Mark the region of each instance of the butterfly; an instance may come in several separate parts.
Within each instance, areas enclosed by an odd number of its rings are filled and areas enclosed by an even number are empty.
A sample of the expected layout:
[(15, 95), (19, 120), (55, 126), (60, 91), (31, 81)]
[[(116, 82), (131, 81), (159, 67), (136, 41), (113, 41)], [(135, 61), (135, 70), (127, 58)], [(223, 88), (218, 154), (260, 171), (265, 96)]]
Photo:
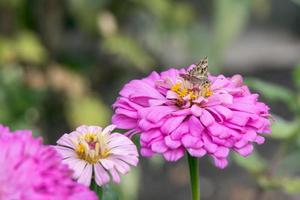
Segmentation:
[(180, 74), (180, 78), (181, 76), (184, 80), (188, 81), (194, 85), (198, 85), (201, 86), (205, 85), (210, 84), (210, 81), (208, 79), (208, 59), (206, 56), (204, 59), (200, 60), (200, 61), (196, 66), (191, 69), (190, 68), (186, 74)]

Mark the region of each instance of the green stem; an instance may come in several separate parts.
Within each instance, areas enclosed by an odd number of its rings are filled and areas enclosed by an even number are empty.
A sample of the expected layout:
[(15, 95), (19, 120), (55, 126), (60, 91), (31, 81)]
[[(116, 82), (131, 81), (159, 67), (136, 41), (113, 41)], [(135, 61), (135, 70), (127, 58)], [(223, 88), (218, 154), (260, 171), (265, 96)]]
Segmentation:
[(192, 156), (189, 153), (187, 154), (188, 156), (189, 169), (190, 175), (190, 180), (192, 195), (192, 200), (200, 200), (200, 194), (199, 177), (199, 162), (198, 158), (196, 158)]
[(93, 177), (90, 187), (90, 189), (94, 191), (97, 195), (99, 199), (102, 199), (103, 191), (102, 192), (102, 187), (98, 186), (95, 181)]

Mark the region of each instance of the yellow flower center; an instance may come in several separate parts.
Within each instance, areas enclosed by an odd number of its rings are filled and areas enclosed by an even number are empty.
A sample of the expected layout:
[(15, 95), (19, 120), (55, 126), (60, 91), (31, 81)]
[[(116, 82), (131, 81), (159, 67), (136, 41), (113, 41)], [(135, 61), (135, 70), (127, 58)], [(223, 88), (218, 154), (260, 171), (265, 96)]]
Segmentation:
[(176, 93), (181, 97), (185, 97), (187, 95), (188, 91), (186, 88), (182, 88), (182, 84), (181, 83), (177, 83), (173, 85), (171, 89), (172, 91)]
[(101, 159), (108, 157), (110, 153), (107, 144), (107, 136), (103, 135), (100, 133), (87, 133), (78, 137), (78, 141), (73, 141), (75, 147), (75, 151), (80, 159), (84, 160), (91, 164), (95, 164), (96, 163)]
[(214, 92), (210, 89), (210, 85), (209, 84), (205, 84), (203, 88), (202, 96), (204, 97), (208, 97), (212, 95), (213, 93)]
[(196, 99), (200, 96), (204, 97), (208, 97), (212, 95), (213, 93), (211, 89), (210, 88), (210, 84), (205, 84), (200, 88), (193, 88), (189, 89), (182, 84), (183, 83), (178, 82), (172, 86), (171, 89), (174, 92), (181, 98), (188, 96), (191, 101)]

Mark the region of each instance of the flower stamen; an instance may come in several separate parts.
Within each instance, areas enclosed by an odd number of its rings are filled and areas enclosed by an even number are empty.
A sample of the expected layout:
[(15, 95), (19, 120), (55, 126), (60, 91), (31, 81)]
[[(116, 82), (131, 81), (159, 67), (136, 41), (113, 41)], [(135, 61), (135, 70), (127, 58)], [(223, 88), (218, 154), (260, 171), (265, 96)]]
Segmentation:
[[(202, 86), (198, 86), (192, 85), (190, 83), (186, 84), (180, 83), (182, 82), (178, 82), (171, 87), (171, 91), (175, 92), (178, 96), (179, 97), (177, 100), (182, 103), (185, 104), (181, 101), (186, 101), (182, 99), (186, 97), (189, 101), (193, 101), (200, 97), (201, 96), (206, 98), (212, 95), (213, 93), (213, 92), (210, 88), (210, 84), (203, 84)], [(188, 87), (189, 84), (191, 87)]]
[(100, 134), (102, 133), (85, 133), (87, 134), (78, 137), (79, 142), (75, 145), (75, 151), (80, 159), (82, 159), (86, 161), (91, 164), (95, 164), (96, 163), (101, 159), (108, 157), (110, 153), (108, 147), (106, 147), (105, 142), (105, 137)]

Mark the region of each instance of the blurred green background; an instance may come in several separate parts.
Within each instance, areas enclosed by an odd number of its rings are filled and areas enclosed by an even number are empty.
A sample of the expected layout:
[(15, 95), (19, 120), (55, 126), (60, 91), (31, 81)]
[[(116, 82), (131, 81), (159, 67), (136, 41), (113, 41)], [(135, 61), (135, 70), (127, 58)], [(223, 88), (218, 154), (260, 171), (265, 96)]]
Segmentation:
[[(208, 0), (204, 1), (190, 0), (183, 1), (177, 0), (7, 0), (0, 0), (0, 122), (10, 126), (14, 129), (25, 128), (33, 129), (36, 135), (42, 135), (47, 143), (53, 144), (64, 132), (68, 132), (81, 124), (95, 124), (104, 126), (109, 124), (112, 111), (111, 106), (123, 84), (132, 79), (144, 76), (154, 69), (160, 71), (170, 67), (183, 67), (195, 62), (208, 55), (211, 72), (229, 75), (239, 73), (245, 76), (247, 82), (253, 90), (262, 94), (260, 98), (270, 104), (274, 118), (273, 134), (268, 138), (266, 144), (257, 148), (255, 154), (245, 159), (233, 155), (229, 167), (224, 170), (216, 169), (206, 157), (200, 161), (202, 199), (259, 200), (300, 199), (300, 0)], [(188, 173), (186, 163), (184, 159), (177, 163), (166, 163), (157, 155), (152, 159), (142, 159), (139, 166), (122, 179), (122, 184), (113, 189), (118, 193), (107, 192), (106, 199), (137, 200), (163, 199), (182, 200), (189, 199)], [(105, 190), (110, 191), (111, 187)]]

